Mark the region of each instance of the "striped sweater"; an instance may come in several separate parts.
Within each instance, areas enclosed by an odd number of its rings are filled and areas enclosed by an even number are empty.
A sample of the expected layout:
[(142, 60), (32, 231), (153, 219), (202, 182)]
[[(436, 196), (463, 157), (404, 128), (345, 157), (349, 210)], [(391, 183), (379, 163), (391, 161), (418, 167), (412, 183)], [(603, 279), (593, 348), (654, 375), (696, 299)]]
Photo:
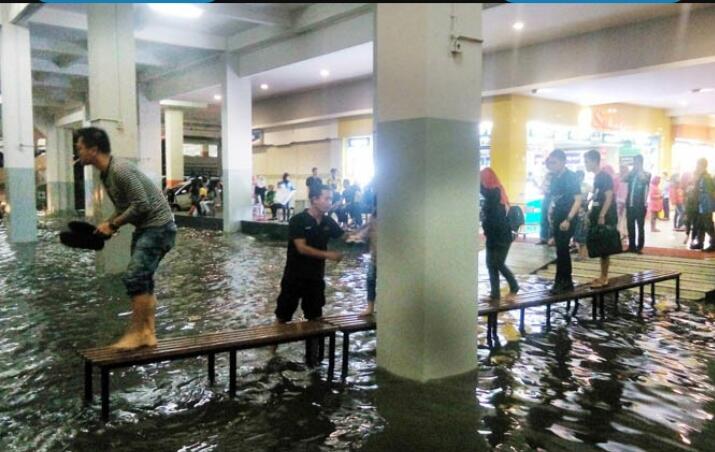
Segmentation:
[(112, 218), (120, 224), (129, 223), (140, 229), (163, 226), (174, 220), (170, 206), (160, 190), (132, 163), (118, 160), (112, 157), (109, 166), (106, 171), (101, 174), (101, 180), (107, 192), (115, 207), (115, 212)]

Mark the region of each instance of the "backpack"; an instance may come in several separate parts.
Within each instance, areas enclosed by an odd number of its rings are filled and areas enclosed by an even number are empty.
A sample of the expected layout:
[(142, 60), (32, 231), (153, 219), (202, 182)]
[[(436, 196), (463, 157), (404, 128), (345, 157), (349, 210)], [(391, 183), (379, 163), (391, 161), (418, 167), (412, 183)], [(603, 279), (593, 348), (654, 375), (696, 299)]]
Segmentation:
[(512, 205), (509, 209), (507, 213), (507, 218), (509, 222), (511, 229), (513, 233), (517, 233), (520, 227), (525, 224), (525, 220), (524, 215), (522, 209), (518, 206)]

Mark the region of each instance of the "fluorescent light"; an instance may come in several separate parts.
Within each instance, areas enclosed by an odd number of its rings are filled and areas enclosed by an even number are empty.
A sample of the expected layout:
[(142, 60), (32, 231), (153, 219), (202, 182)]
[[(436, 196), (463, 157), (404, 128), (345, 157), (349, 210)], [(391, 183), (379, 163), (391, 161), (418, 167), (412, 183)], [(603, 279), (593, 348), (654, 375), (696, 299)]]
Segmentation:
[(197, 18), (201, 16), (203, 12), (202, 9), (190, 4), (154, 3), (148, 6), (155, 11), (165, 14), (185, 18)]
[(269, 89), (269, 85), (265, 83), (264, 83), (260, 85), (260, 89), (263, 90), (267, 90)]
[(710, 88), (695, 88), (690, 91), (693, 93), (703, 93), (715, 91), (715, 88), (714, 88), (708, 87)]
[(513, 29), (518, 31), (523, 29), (524, 27), (524, 23), (520, 21), (518, 21), (513, 24)]
[(688, 104), (686, 101), (682, 101), (682, 100), (678, 102), (680, 106), (683, 106), (684, 107), (688, 105)]
[(326, 69), (322, 69), (320, 72), (320, 75), (324, 78), (326, 78), (330, 76), (330, 71)]
[(222, 97), (220, 94), (216, 94), (213, 96), (214, 100), (219, 101), (223, 98)]

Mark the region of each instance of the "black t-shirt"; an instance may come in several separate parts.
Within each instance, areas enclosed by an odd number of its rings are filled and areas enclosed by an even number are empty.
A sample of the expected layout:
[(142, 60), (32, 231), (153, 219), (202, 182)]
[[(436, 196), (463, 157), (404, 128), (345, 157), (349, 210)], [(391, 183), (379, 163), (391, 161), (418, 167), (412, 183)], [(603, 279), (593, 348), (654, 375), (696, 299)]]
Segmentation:
[(319, 177), (315, 176), (311, 176), (306, 179), (306, 186), (307, 186), (309, 190), (317, 190), (323, 185), (322, 181)]
[(580, 189), (580, 184), (577, 175), (567, 168), (559, 175), (554, 175), (552, 179), (550, 191), (553, 205), (552, 220), (555, 224), (560, 223), (566, 219), (573, 205), (575, 196), (581, 194)]
[(324, 275), (325, 260), (306, 256), (299, 253), (294, 243), (294, 239), (305, 239), (308, 246), (325, 251), (330, 238), (340, 238), (344, 232), (336, 222), (329, 216), (323, 216), (320, 225), (306, 210), (292, 217), (289, 222), (289, 235), (286, 265), (284, 275), (288, 278), (306, 280), (322, 280)]
[(355, 200), (356, 195), (359, 190), (358, 188), (354, 186), (350, 186), (343, 191), (343, 196), (346, 202), (346, 204), (350, 204), (354, 202)]
[[(606, 200), (606, 192), (609, 190), (613, 191), (614, 189), (613, 181), (610, 175), (603, 171), (599, 171), (594, 178), (593, 194), (590, 218), (592, 224), (597, 224), (599, 214), (601, 214), (601, 210)], [(605, 216), (606, 225), (614, 225), (618, 222), (615, 198), (615, 193), (608, 211)]]

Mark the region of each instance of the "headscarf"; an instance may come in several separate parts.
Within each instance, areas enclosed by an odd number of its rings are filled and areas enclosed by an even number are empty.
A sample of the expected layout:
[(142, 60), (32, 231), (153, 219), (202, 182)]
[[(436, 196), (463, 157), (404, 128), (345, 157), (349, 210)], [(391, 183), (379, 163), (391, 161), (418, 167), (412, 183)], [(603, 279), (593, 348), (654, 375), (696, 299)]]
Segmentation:
[(499, 179), (494, 171), (489, 167), (488, 167), (481, 170), (480, 175), (481, 181), (481, 185), (487, 189), (499, 188), (501, 198), (501, 202), (505, 207), (509, 207), (509, 200), (505, 190)]
[(661, 180), (660, 176), (656, 176), (652, 178), (651, 185), (654, 187), (658, 187), (659, 185)]

